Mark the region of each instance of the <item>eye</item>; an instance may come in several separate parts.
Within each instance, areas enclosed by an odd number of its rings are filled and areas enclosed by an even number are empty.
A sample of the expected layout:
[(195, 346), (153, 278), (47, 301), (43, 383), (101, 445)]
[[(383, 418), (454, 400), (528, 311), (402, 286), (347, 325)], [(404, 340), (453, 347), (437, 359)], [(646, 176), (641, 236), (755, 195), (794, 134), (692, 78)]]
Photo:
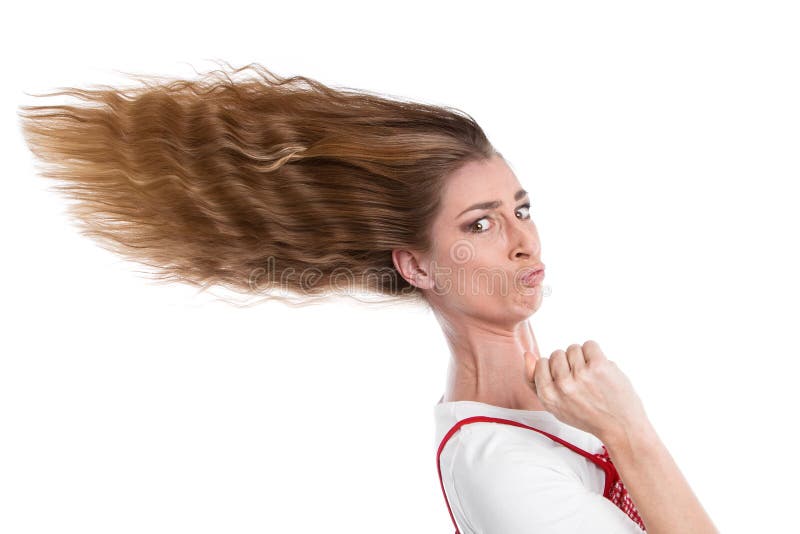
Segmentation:
[[(481, 221), (489, 221), (489, 217), (482, 217), (472, 223), (469, 227), (469, 231), (473, 233), (482, 233), (486, 232), (486, 223)], [(475, 227), (480, 223), (481, 230), (476, 230)]]
[[(488, 231), (486, 228), (486, 223), (481, 221), (488, 221), (491, 219), (485, 216), (476, 220), (468, 226), (467, 230), (472, 233), (480, 234)], [(520, 218), (524, 220), (530, 219), (530, 202), (517, 208), (517, 211), (523, 211), (524, 215)], [(476, 229), (476, 225), (480, 225), (481, 230)], [(491, 225), (488, 227), (491, 228)]]

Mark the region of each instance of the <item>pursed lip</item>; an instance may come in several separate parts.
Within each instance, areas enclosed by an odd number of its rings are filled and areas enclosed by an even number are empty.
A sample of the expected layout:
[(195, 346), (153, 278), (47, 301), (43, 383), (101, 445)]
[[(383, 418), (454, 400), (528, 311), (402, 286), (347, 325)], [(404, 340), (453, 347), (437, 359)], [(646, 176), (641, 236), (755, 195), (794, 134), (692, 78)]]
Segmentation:
[(531, 282), (533, 279), (540, 278), (544, 277), (545, 264), (541, 264), (525, 269), (520, 279), (524, 285), (532, 285)]

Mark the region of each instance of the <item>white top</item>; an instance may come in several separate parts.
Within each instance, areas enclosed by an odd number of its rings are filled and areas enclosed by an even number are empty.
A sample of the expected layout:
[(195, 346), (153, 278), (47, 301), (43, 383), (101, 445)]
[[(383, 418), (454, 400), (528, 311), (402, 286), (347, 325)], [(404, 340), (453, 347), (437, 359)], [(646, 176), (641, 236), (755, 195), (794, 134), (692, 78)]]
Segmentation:
[[(490, 422), (476, 422), (463, 425), (448, 441), (441, 454), (441, 475), (446, 495), (460, 534), (642, 534), (642, 530), (618, 507), (604, 496), (605, 472), (590, 460), (543, 434), (526, 428)], [(435, 405), (435, 453), (446, 433), (460, 420), (479, 415), (513, 420), (549, 433), (590, 453), (602, 453), (602, 442), (595, 436), (562, 422), (549, 412), (505, 408), (474, 401), (442, 402)]]

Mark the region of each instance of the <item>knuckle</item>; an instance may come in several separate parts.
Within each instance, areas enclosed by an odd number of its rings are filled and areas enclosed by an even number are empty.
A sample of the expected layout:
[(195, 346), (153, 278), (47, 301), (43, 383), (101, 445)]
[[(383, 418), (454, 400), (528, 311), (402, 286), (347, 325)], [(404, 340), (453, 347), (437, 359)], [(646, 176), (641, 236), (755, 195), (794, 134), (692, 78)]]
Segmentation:
[(539, 359), (536, 363), (534, 367), (534, 376), (540, 376), (545, 370), (549, 365), (550, 358), (543, 357)]
[(599, 359), (604, 357), (603, 351), (602, 351), (597, 343), (591, 340), (584, 343), (583, 349), (586, 354), (591, 356), (595, 359)]
[(607, 360), (601, 360), (596, 364), (595, 368), (596, 372), (604, 376), (609, 374), (616, 366), (613, 361)]
[(577, 389), (576, 383), (572, 380), (565, 379), (559, 382), (559, 388), (562, 393), (567, 396), (571, 396), (575, 394)]

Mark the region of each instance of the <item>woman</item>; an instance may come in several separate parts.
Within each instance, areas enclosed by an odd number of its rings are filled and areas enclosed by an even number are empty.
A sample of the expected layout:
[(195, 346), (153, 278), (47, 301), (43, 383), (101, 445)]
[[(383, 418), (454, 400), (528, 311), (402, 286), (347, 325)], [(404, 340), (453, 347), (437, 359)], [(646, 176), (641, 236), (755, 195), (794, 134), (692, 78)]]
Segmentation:
[(59, 180), (59, 189), (78, 202), (69, 206), (85, 233), (111, 250), (152, 267), (158, 279), (182, 281), (204, 288), (219, 284), (245, 294), (290, 300), (275, 293), (284, 289), (302, 304), (352, 289), (365, 289), (389, 300), (410, 299), (432, 308), (452, 350), (444, 396), (435, 408), (437, 427), (437, 466), (444, 498), (458, 532), (638, 532), (717, 531), (649, 423), (630, 382), (591, 340), (542, 359), (527, 318), (541, 306), (543, 267), (539, 237), (530, 213), (530, 195), (472, 117), (456, 109), (389, 98), (364, 91), (334, 89), (306, 77), (281, 78), (256, 64), (233, 70), (234, 76), (251, 66), (261, 78), (234, 80), (224, 70), (197, 81), (159, 82), (128, 90), (108, 88), (62, 90), (93, 105), (23, 106), (22, 130), (33, 153), (47, 164), (41, 175)]

